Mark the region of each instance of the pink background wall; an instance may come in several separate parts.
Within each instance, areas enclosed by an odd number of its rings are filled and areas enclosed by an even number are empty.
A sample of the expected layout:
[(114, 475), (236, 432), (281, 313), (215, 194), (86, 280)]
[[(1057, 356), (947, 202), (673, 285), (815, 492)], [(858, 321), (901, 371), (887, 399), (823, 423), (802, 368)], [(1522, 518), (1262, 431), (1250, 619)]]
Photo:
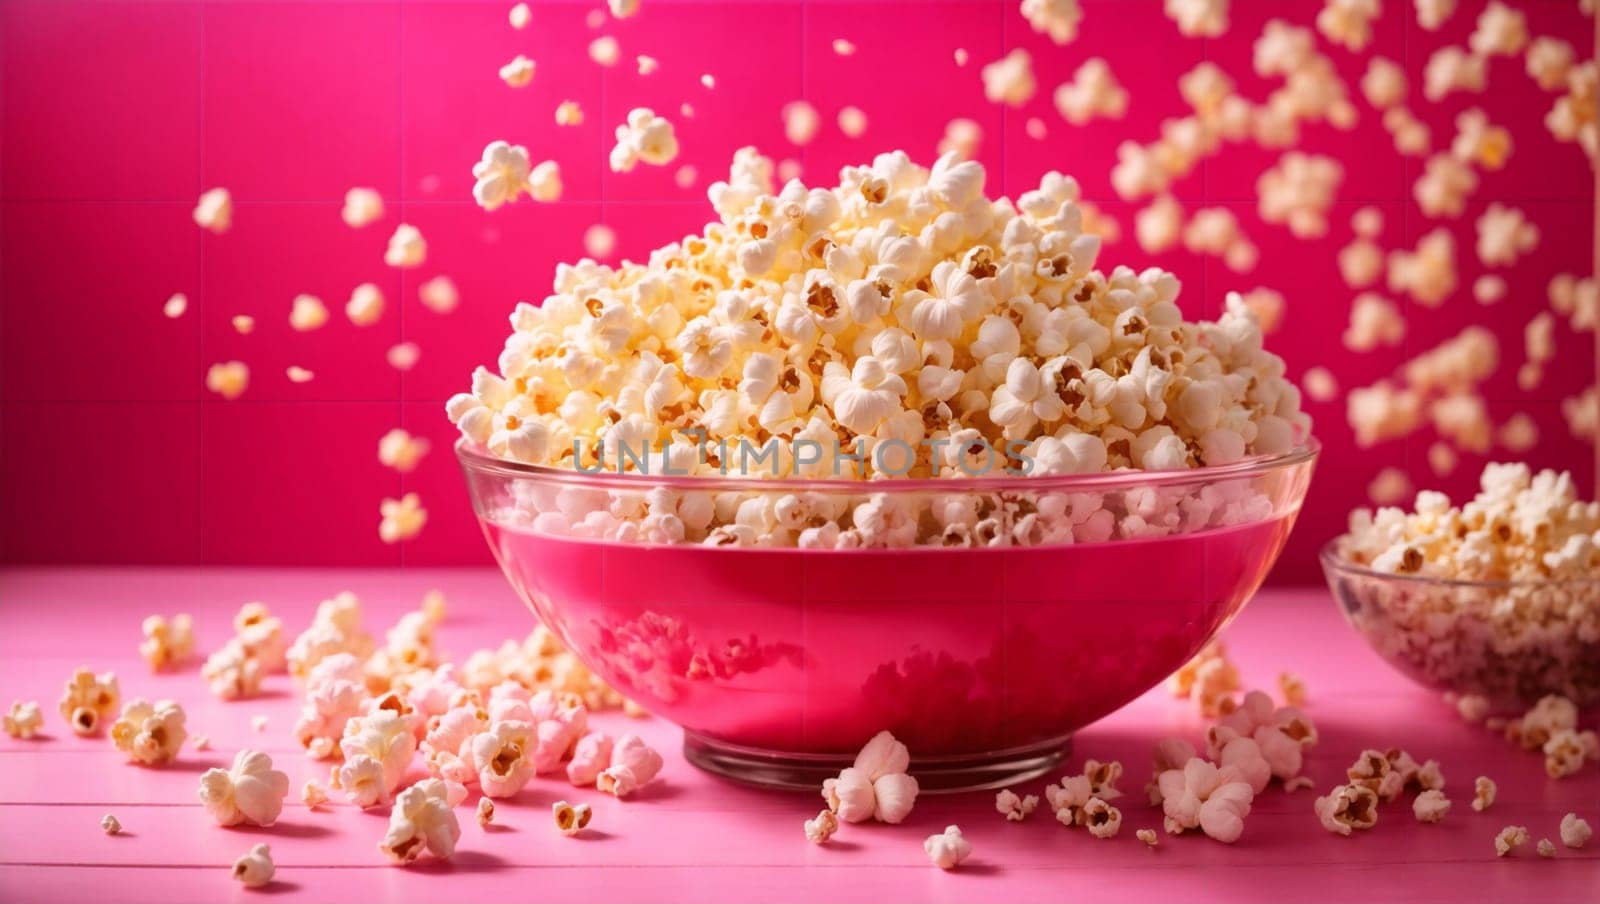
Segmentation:
[[(1209, 160), (1175, 189), (1184, 206), (1228, 205), (1263, 252), (1259, 269), (1242, 278), (1185, 251), (1148, 257), (1130, 239), (1133, 206), (1115, 198), (1107, 180), (1119, 140), (1153, 140), (1162, 119), (1186, 113), (1174, 80), (1203, 58), (1225, 67), (1253, 101), (1276, 85), (1249, 72), (1250, 45), (1272, 15), (1309, 26), (1318, 0), (1234, 0), (1231, 31), (1215, 40), (1182, 39), (1156, 0), (1086, 0), (1081, 38), (1063, 49), (1031, 31), (1011, 1), (707, 3), (646, 0), (639, 16), (591, 31), (584, 18), (598, 3), (533, 2), (533, 25), (519, 33), (506, 25), (509, 2), (86, 2), (3, 0), (0, 12), (0, 561), (395, 565), (488, 563), (452, 457), (442, 403), (479, 363), (493, 364), (514, 301), (544, 297), (555, 262), (580, 257), (583, 228), (602, 220), (617, 229), (620, 255), (639, 257), (707, 220), (703, 191), (741, 144), (802, 161), (806, 177), (830, 181), (839, 167), (900, 146), (926, 164), (952, 115), (981, 122), (991, 191), (1023, 192), (1050, 168), (1071, 172), (1125, 230), (1101, 261), (1160, 264), (1181, 274), (1190, 315), (1215, 315), (1225, 290), (1272, 286), (1289, 298), (1285, 327), (1269, 341), (1297, 375), (1315, 364), (1333, 369), (1343, 389), (1369, 383), (1473, 321), (1501, 335), (1502, 365), (1483, 389), (1498, 420), (1524, 410), (1542, 427), (1533, 463), (1577, 469), (1593, 491), (1594, 450), (1569, 435), (1558, 407), (1596, 378), (1593, 339), (1557, 327), (1559, 358), (1534, 394), (1515, 388), (1523, 324), (1545, 305), (1545, 284), (1555, 272), (1589, 273), (1594, 192), (1582, 152), (1553, 142), (1541, 121), (1553, 99), (1527, 80), (1520, 57), (1492, 62), (1489, 94), (1422, 102), (1421, 67), (1434, 47), (1464, 42), (1483, 3), (1469, 0), (1441, 33), (1420, 31), (1408, 0), (1388, 0), (1371, 49), (1359, 56), (1318, 41), (1344, 74), (1362, 119), (1352, 133), (1308, 126), (1302, 146), (1343, 159), (1346, 170), (1328, 239), (1304, 243), (1256, 218), (1254, 181), (1277, 155), (1247, 144)], [(1437, 311), (1406, 306), (1410, 328), (1403, 346), (1356, 356), (1338, 344), (1353, 294), (1339, 279), (1333, 256), (1350, 238), (1348, 213), (1374, 203), (1387, 213), (1384, 247), (1409, 246), (1432, 226), (1409, 199), (1419, 162), (1401, 159), (1355, 86), (1371, 52), (1405, 62), (1414, 104), (1442, 145), (1459, 110), (1479, 103), (1517, 138), (1510, 168), (1487, 175), (1456, 231), (1464, 289)], [(1419, 485), (1466, 492), (1483, 460), (1466, 453), (1454, 476), (1435, 479), (1424, 462), (1432, 431), (1358, 452), (1340, 401), (1309, 404), (1327, 453), (1279, 580), (1316, 580), (1314, 556), (1383, 465), (1407, 467)], [(481, 212), (470, 199), (470, 168), (487, 142), (500, 137), (560, 162), (567, 191), (560, 203)], [(1471, 301), (1473, 220), (1493, 199), (1521, 206), (1543, 229), (1540, 248), (1507, 271), (1509, 298), (1487, 309)], [(693, 190), (675, 187), (672, 167), (612, 175), (603, 164), (612, 128), (639, 104), (669, 115), (700, 178)], [(1090, 55), (1105, 55), (1133, 98), (1127, 119), (1073, 129), (1053, 111), (1050, 92)], [(985, 103), (977, 70), (1015, 45), (1032, 51), (1040, 92), (1020, 113)], [(418, 540), (388, 547), (377, 539), (378, 500), (419, 491), (431, 520)], [(1592, 26), (1572, 0), (1526, 0), (1532, 32), (1562, 35), (1590, 54)], [(377, 437), (395, 425), (432, 438), (435, 449), (415, 473), (401, 477), (375, 461)], [(402, 273), (381, 263), (386, 237), (401, 220), (419, 226), (430, 243), (426, 266)], [(217, 184), (233, 191), (235, 228), (221, 237), (197, 230), (189, 216), (199, 192)], [(229, 403), (203, 389), (205, 367), (235, 357), (251, 364), (253, 381), (245, 397)], [(803, 96), (824, 115), (819, 139), (803, 149), (786, 144), (778, 110)], [(338, 217), (345, 189), (374, 185), (388, 206), (382, 223), (352, 231)], [(389, 299), (383, 321), (361, 330), (341, 316), (352, 286), (375, 281)], [(327, 328), (305, 335), (287, 329), (289, 300), (301, 291), (320, 295), (334, 313)], [(464, 303), (444, 317), (417, 302), (416, 285), (441, 272), (458, 282)], [(519, 92), (500, 83), (495, 70), (519, 52), (539, 63), (534, 83)], [(606, 70), (587, 59), (586, 44), (600, 32), (618, 37), (625, 61)], [(421, 363), (404, 375), (385, 365), (384, 350), (403, 338), (421, 345)], [(850, 140), (833, 123), (846, 103), (869, 114), (868, 132)], [(569, 97), (586, 109), (582, 127), (557, 130), (551, 111)], [(190, 313), (168, 321), (160, 305), (175, 290), (189, 294)], [(282, 372), (291, 363), (316, 371), (313, 383), (292, 385)], [(640, 52), (658, 58), (660, 71), (641, 78), (631, 60)], [(228, 322), (237, 313), (256, 317), (255, 333), (239, 336)], [(1042, 142), (1024, 134), (1031, 115), (1049, 126)], [(852, 58), (832, 53), (836, 36), (859, 46)], [(958, 45), (972, 54), (965, 69), (951, 60)]]

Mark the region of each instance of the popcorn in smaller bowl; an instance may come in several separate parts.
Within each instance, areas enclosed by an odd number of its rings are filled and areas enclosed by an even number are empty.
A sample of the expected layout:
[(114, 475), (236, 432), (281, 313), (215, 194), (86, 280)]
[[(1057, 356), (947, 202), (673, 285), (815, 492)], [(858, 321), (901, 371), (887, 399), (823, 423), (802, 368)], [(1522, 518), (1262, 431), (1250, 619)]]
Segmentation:
[(1476, 498), (1457, 508), (1440, 492), (1419, 492), (1414, 513), (1392, 508), (1354, 510), (1348, 533), (1330, 542), (1320, 554), (1326, 578), (1346, 617), (1377, 652), (1403, 673), (1428, 687), (1485, 697), (1496, 711), (1519, 711), (1546, 694), (1562, 694), (1585, 708), (1600, 700), (1600, 503), (1581, 501), (1569, 473), (1546, 470), (1533, 474), (1525, 464), (1487, 464)]

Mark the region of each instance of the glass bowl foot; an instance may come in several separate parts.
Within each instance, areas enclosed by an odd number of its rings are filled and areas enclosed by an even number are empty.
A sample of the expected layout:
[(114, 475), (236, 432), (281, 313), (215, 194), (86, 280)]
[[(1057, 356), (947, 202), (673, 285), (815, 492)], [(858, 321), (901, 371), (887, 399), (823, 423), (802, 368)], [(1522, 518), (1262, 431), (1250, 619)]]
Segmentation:
[[(742, 783), (760, 787), (818, 792), (824, 780), (853, 764), (852, 756), (779, 752), (731, 744), (686, 730), (682, 750), (687, 761), (704, 771)], [(913, 755), (910, 771), (917, 779), (922, 793), (993, 790), (1047, 775), (1070, 753), (1072, 737), (1070, 733), (1043, 742), (984, 754), (920, 758)]]

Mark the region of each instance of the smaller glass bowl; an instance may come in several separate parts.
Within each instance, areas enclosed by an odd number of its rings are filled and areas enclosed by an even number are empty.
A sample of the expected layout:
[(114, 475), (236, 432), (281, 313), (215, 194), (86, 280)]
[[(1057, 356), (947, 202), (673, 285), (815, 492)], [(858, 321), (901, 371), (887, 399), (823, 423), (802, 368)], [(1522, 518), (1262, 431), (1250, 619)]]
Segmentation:
[(1600, 702), (1600, 633), (1590, 621), (1587, 632), (1572, 627), (1563, 613), (1600, 595), (1600, 578), (1560, 581), (1466, 581), (1379, 572), (1348, 560), (1341, 553), (1342, 536), (1326, 544), (1319, 555), (1327, 582), (1346, 619), (1387, 662), (1418, 683), (1437, 690), (1484, 696), (1495, 712), (1521, 712), (1546, 694), (1562, 694), (1585, 709)]

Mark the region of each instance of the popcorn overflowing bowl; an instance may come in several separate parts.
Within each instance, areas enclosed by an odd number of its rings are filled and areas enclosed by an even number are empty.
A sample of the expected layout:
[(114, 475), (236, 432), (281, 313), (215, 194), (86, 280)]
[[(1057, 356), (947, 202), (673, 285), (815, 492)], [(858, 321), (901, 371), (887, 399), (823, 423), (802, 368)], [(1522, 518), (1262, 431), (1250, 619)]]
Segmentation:
[(1586, 629), (1580, 624), (1575, 631), (1566, 623), (1579, 620), (1583, 608), (1600, 599), (1600, 577), (1541, 580), (1479, 581), (1382, 572), (1351, 561), (1341, 549), (1343, 537), (1326, 544), (1320, 556), (1326, 579), (1346, 619), (1382, 658), (1417, 683), (1436, 690), (1485, 698), (1490, 712), (1520, 713), (1547, 694), (1561, 694), (1585, 709), (1600, 703), (1600, 618), (1589, 614)]
[[(1043, 774), (1063, 755), (1074, 731), (1134, 699), (1184, 663), (1223, 628), (1255, 591), (1285, 543), (1308, 486), (1319, 446), (1310, 438), (1286, 453), (1194, 469), (1060, 475), (859, 481), (593, 473), (503, 460), (463, 439), (456, 447), (477, 515), (496, 559), (519, 594), (585, 663), (625, 696), (685, 728), (685, 757), (706, 770), (759, 784), (813, 788), (884, 728), (909, 745), (918, 779), (931, 788), (992, 787)], [(669, 506), (686, 516), (698, 537), (677, 539), (625, 527), (642, 512)], [(779, 518), (766, 542), (728, 529), (726, 545), (714, 538), (752, 500)], [(841, 529), (861, 537), (859, 544), (794, 545), (794, 531), (837, 535)]]

